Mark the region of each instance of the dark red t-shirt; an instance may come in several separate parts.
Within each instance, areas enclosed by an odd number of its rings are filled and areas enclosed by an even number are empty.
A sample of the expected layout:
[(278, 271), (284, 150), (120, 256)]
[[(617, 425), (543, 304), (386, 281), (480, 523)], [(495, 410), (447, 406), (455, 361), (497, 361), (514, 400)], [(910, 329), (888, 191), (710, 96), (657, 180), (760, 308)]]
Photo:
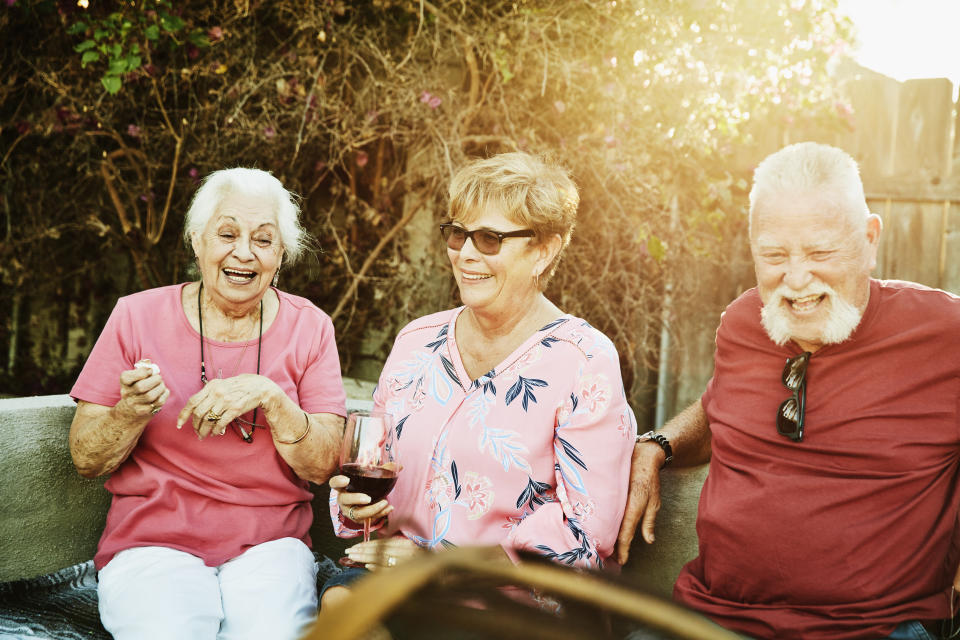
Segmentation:
[(910, 283), (873, 280), (869, 304), (859, 327), (847, 342), (823, 347), (812, 355), (808, 369), (804, 441), (796, 443), (776, 433), (775, 415), (780, 403), (791, 394), (780, 381), (786, 359), (801, 352), (794, 343), (778, 348), (759, 325), (761, 301), (754, 288), (729, 305), (718, 328), (714, 375), (701, 401), (712, 432), (712, 461), (698, 509), (699, 556), (684, 567), (673, 590), (676, 600), (702, 612), (723, 626), (759, 638), (832, 640), (886, 637), (903, 620), (948, 617), (950, 585), (958, 563), (958, 459), (960, 455), (960, 297)]

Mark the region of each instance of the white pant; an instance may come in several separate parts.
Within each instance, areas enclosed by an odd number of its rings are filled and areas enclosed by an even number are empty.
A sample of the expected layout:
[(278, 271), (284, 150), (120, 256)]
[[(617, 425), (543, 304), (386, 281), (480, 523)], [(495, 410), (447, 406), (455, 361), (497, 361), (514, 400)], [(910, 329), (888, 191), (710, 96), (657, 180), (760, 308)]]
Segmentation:
[(99, 611), (103, 625), (117, 640), (297, 640), (315, 619), (317, 609), (316, 566), (312, 553), (302, 541), (292, 538), (283, 538), (258, 545), (218, 567), (208, 567), (197, 556), (165, 547), (142, 547), (125, 550), (117, 554), (98, 574)]

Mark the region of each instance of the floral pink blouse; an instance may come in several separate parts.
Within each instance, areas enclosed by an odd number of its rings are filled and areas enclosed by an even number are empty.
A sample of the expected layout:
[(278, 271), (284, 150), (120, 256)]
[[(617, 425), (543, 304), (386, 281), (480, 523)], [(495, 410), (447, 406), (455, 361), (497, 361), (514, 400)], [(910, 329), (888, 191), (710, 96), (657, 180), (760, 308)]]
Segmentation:
[[(373, 396), (376, 407), (390, 411), (396, 422), (398, 458), (403, 468), (388, 500), (395, 507), (382, 534), (401, 534), (423, 547), (500, 544), (514, 559), (518, 548), (570, 565), (599, 568), (612, 552), (624, 509), (636, 423), (623, 389), (617, 352), (610, 340), (583, 320), (567, 314), (541, 328), (496, 368), (476, 380), (470, 380), (461, 361), (453, 329), (462, 307), (419, 318), (400, 331)], [(345, 538), (359, 534), (337, 509), (335, 492), (331, 492), (331, 513), (337, 534)]]

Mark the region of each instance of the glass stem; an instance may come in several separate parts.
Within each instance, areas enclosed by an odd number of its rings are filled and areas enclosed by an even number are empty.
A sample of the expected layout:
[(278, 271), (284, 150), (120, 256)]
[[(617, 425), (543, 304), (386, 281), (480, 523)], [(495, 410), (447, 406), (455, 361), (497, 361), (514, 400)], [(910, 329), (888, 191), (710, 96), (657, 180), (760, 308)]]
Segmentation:
[(369, 542), (370, 538), (370, 519), (366, 518), (363, 522), (363, 538), (364, 542)]

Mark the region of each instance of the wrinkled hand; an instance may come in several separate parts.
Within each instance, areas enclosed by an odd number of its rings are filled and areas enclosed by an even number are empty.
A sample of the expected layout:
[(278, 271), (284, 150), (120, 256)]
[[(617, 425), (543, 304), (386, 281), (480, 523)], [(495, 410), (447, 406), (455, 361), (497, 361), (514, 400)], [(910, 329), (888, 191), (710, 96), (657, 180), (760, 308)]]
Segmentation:
[(337, 490), (337, 502), (343, 515), (353, 521), (359, 523), (366, 519), (377, 520), (387, 516), (394, 509), (385, 498), (371, 505), (371, 499), (367, 494), (343, 491), (349, 485), (349, 478), (343, 475), (335, 475), (330, 478), (329, 483), (331, 489)]
[(383, 568), (388, 568), (397, 566), (408, 560), (415, 555), (423, 551), (407, 538), (402, 536), (395, 536), (391, 538), (371, 540), (367, 542), (362, 542), (345, 549), (347, 557), (356, 562), (364, 563), (365, 568), (372, 571)]
[(188, 420), (192, 420), (193, 429), (201, 440), (212, 434), (223, 435), (228, 425), (236, 418), (263, 405), (272, 394), (278, 391), (282, 392), (273, 381), (263, 376), (255, 374), (243, 374), (229, 378), (209, 380), (203, 388), (189, 399), (179, 414), (176, 425), (179, 430)]
[(120, 376), (121, 392), (121, 397), (115, 408), (121, 413), (135, 419), (149, 418), (160, 410), (171, 394), (163, 382), (162, 376), (151, 368), (138, 366), (131, 370), (123, 371)]
[(627, 502), (617, 541), (616, 550), (617, 561), (622, 565), (626, 563), (629, 555), (630, 546), (642, 516), (641, 535), (646, 542), (652, 544), (655, 540), (654, 527), (657, 514), (661, 506), (660, 491), (660, 464), (662, 457), (657, 446), (644, 446), (645, 443), (637, 443), (634, 448), (631, 466), (630, 488)]

